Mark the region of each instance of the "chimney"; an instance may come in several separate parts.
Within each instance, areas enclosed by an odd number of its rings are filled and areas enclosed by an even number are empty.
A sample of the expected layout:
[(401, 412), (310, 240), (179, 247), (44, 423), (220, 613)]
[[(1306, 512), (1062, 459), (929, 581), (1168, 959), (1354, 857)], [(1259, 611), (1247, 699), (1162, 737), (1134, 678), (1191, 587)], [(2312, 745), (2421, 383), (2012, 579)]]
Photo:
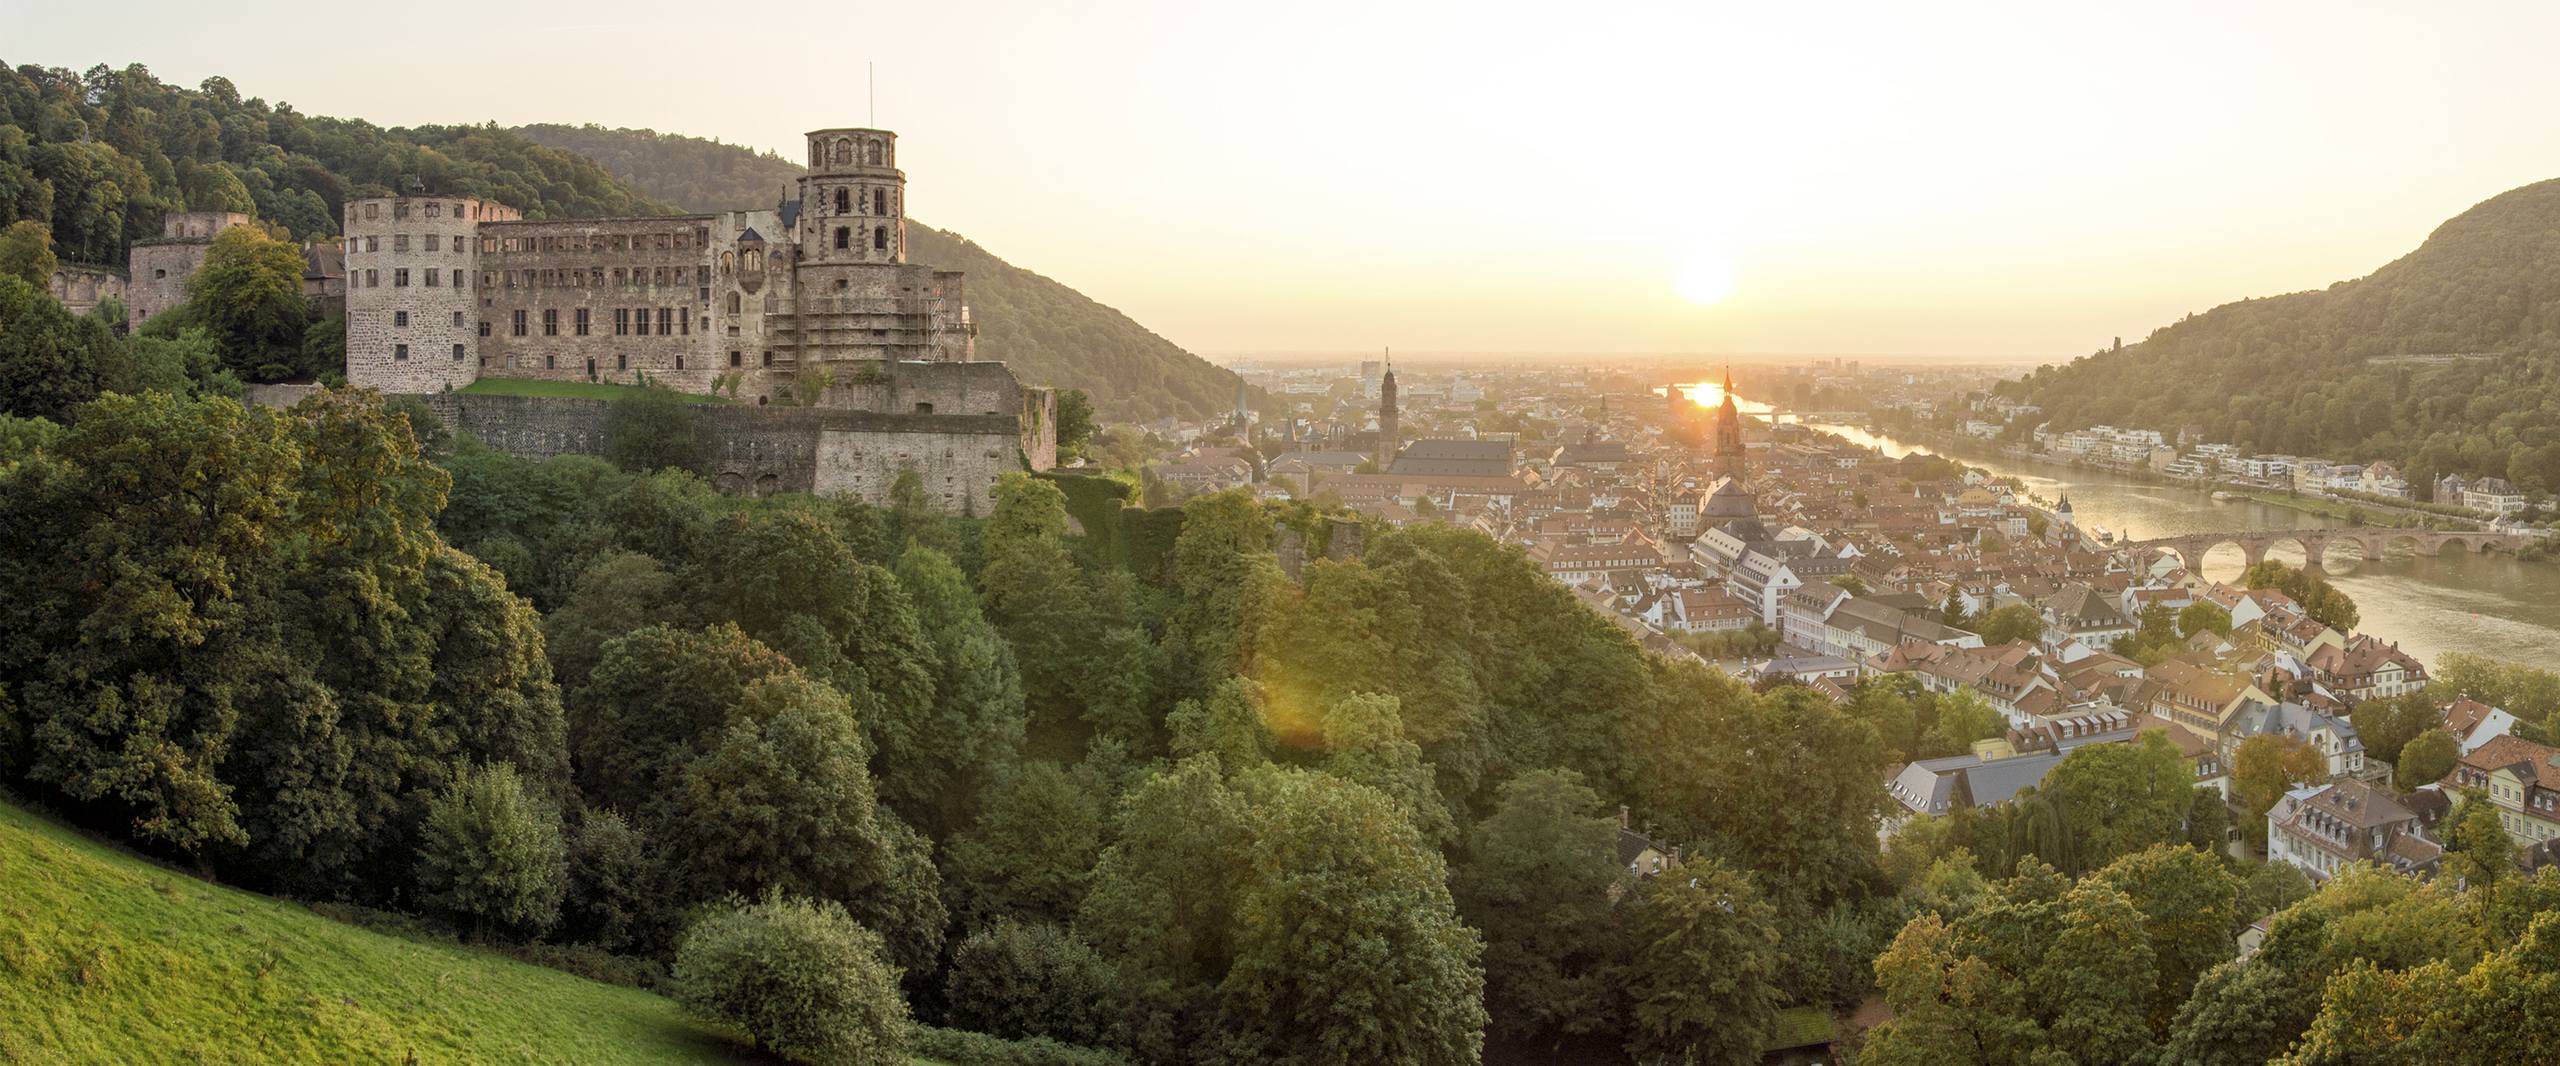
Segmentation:
[(1622, 804), (1619, 809), (1619, 825), (1622, 830), (1631, 828), (1631, 812), (1629, 806)]

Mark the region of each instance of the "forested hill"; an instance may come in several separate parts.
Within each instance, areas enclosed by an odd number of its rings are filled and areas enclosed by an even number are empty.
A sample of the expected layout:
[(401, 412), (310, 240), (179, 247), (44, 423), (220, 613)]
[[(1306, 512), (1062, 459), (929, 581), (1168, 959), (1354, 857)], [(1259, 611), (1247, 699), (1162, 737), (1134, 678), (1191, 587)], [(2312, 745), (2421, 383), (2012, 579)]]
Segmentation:
[(633, 193), (591, 160), (492, 126), (379, 127), (365, 121), (303, 115), (287, 103), (244, 97), (226, 78), (209, 78), (197, 90), (164, 83), (139, 64), (119, 69), (98, 65), (84, 72), (30, 65), (0, 70), (0, 226), (26, 218), (46, 223), (62, 260), (122, 266), (131, 242), (158, 237), (164, 213), (188, 210), (248, 211), (304, 240), (336, 235), (341, 205), (349, 198), (418, 191), (498, 198), (537, 218), (674, 213), (671, 206)]
[[(1015, 266), (964, 238), (910, 221), (910, 260), (965, 272), (983, 357), (1005, 361), (1027, 382), (1085, 389), (1106, 418), (1151, 418), (1169, 414), (1200, 419), (1231, 408), (1236, 376), (1186, 351), (1118, 311), (1048, 277)], [(648, 130), (543, 124), (514, 130), (535, 142), (588, 156), (637, 190), (692, 212), (772, 206), (795, 186), (803, 168), (782, 157), (716, 141)]]
[(2160, 329), (2143, 342), (2040, 371), (2003, 391), (2038, 402), (2056, 429), (2104, 423), (2175, 432), (2184, 426), (2255, 451), (2399, 462), (2417, 486), (2444, 472), (2504, 476), (2536, 492), (2560, 489), (2560, 289), (2560, 179), (2521, 187), (2483, 202), (2440, 226), (2419, 248), (2368, 275), (2315, 291), (2231, 303)]

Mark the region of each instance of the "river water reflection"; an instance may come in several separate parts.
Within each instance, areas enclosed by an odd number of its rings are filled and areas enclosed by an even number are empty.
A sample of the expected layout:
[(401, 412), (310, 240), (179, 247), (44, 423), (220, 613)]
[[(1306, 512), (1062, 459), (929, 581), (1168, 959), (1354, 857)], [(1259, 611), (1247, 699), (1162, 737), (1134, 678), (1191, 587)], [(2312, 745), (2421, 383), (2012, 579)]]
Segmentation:
[[(2436, 557), (2394, 556), (2380, 560), (2358, 560), (2355, 547), (2331, 545), (2324, 562), (2331, 581), (2354, 598), (2361, 611), (2360, 630), (2397, 643), (2431, 664), (2445, 651), (2465, 651), (2560, 671), (2560, 563), (2518, 561), (2502, 554), (2472, 555), (2454, 549)], [(2067, 495), (2081, 528), (2104, 527), (2120, 536), (2138, 539), (2202, 532), (2336, 527), (2344, 523), (2328, 517), (2249, 501), (2215, 501), (2205, 492), (2137, 481), (2100, 471), (2018, 459), (1993, 449), (1944, 449), (1949, 457), (2019, 482), (2048, 503)], [(1934, 449), (1846, 426), (1814, 426), (1893, 457)], [(2207, 576), (2234, 580), (2245, 563), (2238, 547), (2225, 545), (2207, 557)], [(2271, 550), (2268, 556), (2301, 565), (2300, 551), (2289, 543)]]

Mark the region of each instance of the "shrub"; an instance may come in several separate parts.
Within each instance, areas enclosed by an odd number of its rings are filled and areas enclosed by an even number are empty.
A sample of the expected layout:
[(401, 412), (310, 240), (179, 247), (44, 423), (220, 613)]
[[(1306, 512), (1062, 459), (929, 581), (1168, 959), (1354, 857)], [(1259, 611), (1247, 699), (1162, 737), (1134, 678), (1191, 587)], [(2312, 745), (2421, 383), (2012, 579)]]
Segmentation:
[(1129, 1060), (1117, 1053), (1067, 1044), (1045, 1038), (1010, 1040), (983, 1033), (919, 1026), (914, 1050), (918, 1055), (958, 1066), (1129, 1066)]
[(886, 960), (884, 943), (877, 934), (855, 923), (838, 903), (775, 896), (752, 906), (729, 906), (705, 915), (683, 938), (670, 982), (675, 1000), (702, 1016), (739, 1025), (759, 1047), (799, 1062), (849, 1066), (898, 1066), (905, 1062), (911, 1027), (907, 1006), (899, 994), (900, 971)]
[(951, 1019), (956, 1025), (1006, 1038), (1045, 1037), (1076, 1044), (1108, 1044), (1110, 1019), (1105, 1007), (1117, 982), (1111, 965), (1089, 946), (1055, 925), (1022, 924), (1006, 918), (969, 936), (955, 950), (945, 986)]
[(498, 929), (528, 936), (539, 933), (555, 922), (566, 883), (566, 861), (557, 812), (527, 793), (521, 778), (510, 765), (468, 769), (431, 800), (420, 836), (417, 878), (429, 910), (482, 934)]

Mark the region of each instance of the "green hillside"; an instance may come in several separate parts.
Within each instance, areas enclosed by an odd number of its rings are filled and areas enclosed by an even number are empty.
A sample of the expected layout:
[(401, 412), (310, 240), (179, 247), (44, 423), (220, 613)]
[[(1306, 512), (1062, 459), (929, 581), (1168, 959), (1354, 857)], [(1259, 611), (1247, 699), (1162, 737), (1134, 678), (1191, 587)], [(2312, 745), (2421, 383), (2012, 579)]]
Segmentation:
[[(1086, 389), (1105, 417), (1127, 419), (1174, 415), (1201, 419), (1232, 408), (1236, 376), (1184, 350), (1125, 315), (1057, 281), (1013, 265), (964, 238), (910, 221), (910, 260), (966, 272), (982, 357), (1007, 362), (1026, 382)], [(772, 206), (793, 188), (803, 169), (791, 159), (709, 140), (647, 130), (545, 124), (513, 130), (534, 142), (591, 158), (639, 192), (694, 212)]]
[(0, 803), (0, 1032), (0, 1063), (304, 1062), (397, 1064), (411, 1053), (422, 1063), (488, 1062), (679, 1063), (754, 1061), (728, 1035), (689, 1018), (667, 999), (452, 945), (383, 935), (324, 918), (298, 905), (199, 881), (132, 858), (9, 804)]
[(2560, 181), (2544, 181), (2499, 195), (2442, 224), (2418, 249), (2363, 277), (2318, 290), (2228, 304), (2162, 328), (2142, 342), (2045, 369), (2002, 390), (2035, 401), (2057, 429), (2104, 423), (2175, 432), (2187, 426), (2250, 450), (2397, 462), (2421, 486), (2441, 472), (2504, 476), (2533, 491), (2560, 490), (2560, 286)]
[(139, 64), (113, 70), (102, 64), (83, 72), (29, 65), (0, 70), (0, 227), (23, 218), (46, 223), (61, 259), (122, 266), (131, 242), (159, 237), (163, 215), (176, 210), (247, 211), (306, 240), (336, 235), (345, 200), (414, 190), (496, 198), (537, 218), (673, 213), (667, 204), (636, 195), (586, 157), (541, 145), (497, 127), (461, 125), (387, 129), (359, 120), (304, 115), (286, 103), (246, 97), (227, 78), (208, 78), (195, 89), (164, 83)]

